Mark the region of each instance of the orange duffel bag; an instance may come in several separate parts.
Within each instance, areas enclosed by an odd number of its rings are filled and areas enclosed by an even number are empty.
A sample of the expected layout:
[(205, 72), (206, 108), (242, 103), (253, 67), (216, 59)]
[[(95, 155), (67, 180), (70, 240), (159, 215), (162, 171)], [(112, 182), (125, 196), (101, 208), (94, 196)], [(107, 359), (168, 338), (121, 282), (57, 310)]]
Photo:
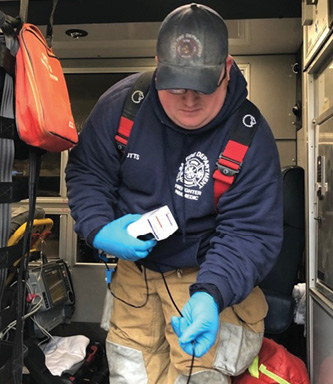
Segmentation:
[(78, 140), (78, 136), (71, 108), (68, 91), (61, 64), (59, 60), (48, 45), (42, 33), (35, 25), (24, 23), (18, 34), (19, 48), (16, 57), (16, 78), (15, 89), (16, 111), (16, 121), (18, 133), (21, 140), (30, 145), (52, 152), (60, 152), (74, 146)]
[(308, 373), (304, 362), (299, 358), (291, 353), (283, 346), (270, 339), (264, 337), (262, 347), (258, 355), (248, 369), (242, 374), (233, 378), (233, 384), (310, 384)]

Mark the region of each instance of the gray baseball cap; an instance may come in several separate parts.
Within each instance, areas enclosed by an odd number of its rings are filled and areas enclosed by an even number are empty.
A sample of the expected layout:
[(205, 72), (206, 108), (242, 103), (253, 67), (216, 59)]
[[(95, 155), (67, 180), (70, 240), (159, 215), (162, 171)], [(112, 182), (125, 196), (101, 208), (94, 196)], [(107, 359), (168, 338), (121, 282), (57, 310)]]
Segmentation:
[(225, 23), (221, 16), (214, 10), (204, 5), (194, 3), (178, 7), (167, 16), (162, 23), (158, 34), (156, 47), (158, 60), (156, 78), (156, 88), (160, 90), (185, 88), (209, 94), (216, 90), (222, 69), (225, 64), (228, 53), (228, 31)]

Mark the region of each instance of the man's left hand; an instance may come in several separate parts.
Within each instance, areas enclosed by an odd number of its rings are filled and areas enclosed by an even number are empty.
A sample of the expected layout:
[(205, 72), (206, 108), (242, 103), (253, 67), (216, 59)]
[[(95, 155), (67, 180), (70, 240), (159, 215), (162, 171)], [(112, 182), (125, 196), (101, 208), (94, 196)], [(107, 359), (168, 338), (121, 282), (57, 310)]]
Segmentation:
[(195, 292), (185, 305), (182, 311), (183, 317), (172, 316), (171, 323), (174, 331), (179, 338), (180, 345), (183, 350), (190, 355), (194, 353), (196, 357), (200, 357), (207, 353), (214, 343), (218, 332), (219, 324), (219, 320), (218, 307), (213, 297), (209, 294), (205, 292)]

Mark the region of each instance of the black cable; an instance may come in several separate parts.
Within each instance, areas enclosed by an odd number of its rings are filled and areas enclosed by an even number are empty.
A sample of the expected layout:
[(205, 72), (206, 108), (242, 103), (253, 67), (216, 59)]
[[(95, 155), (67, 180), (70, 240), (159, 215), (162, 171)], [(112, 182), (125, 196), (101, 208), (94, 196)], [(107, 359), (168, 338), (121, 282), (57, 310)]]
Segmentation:
[[(183, 317), (183, 316), (181, 312), (175, 302), (173, 298), (167, 283), (165, 277), (163, 273), (159, 267), (156, 263), (154, 263), (161, 275), (166, 289), (171, 301), (176, 309), (180, 316)], [(194, 364), (195, 352), (195, 341), (193, 341), (193, 349), (192, 356), (189, 373), (187, 383), (188, 384), (190, 383), (190, 381), (193, 369)]]
[[(149, 290), (146, 272), (146, 269), (144, 269), (144, 275), (146, 290), (146, 297), (144, 302), (143, 303), (139, 305), (135, 305), (126, 301), (126, 300), (120, 298), (116, 296), (114, 292), (111, 290), (111, 286), (109, 282), (107, 286), (112, 296), (116, 299), (129, 306), (133, 308), (141, 308), (145, 306), (147, 304), (149, 296)], [(108, 270), (110, 270), (109, 269), (106, 262), (104, 262)]]
[(192, 357), (190, 367), (187, 383), (185, 384), (189, 384), (191, 378), (194, 365), (195, 351), (195, 341), (192, 342), (193, 346)]
[(173, 304), (175, 308), (181, 317), (183, 317), (183, 316), (180, 310), (176, 304), (169, 289), (169, 288), (164, 275), (162, 271), (160, 269), (158, 265), (156, 263), (157, 268), (158, 268), (161, 275), (166, 289), (171, 301)]

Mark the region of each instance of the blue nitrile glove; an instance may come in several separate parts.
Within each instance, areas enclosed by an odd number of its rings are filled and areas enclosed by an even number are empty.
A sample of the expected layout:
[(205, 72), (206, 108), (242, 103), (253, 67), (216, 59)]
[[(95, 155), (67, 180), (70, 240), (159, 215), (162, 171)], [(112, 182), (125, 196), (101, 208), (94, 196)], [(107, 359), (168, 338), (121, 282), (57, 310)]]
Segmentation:
[(193, 346), (196, 357), (200, 357), (207, 353), (214, 343), (218, 332), (219, 324), (219, 320), (218, 307), (213, 297), (209, 294), (205, 292), (195, 292), (185, 305), (181, 312), (182, 312), (183, 317), (172, 316), (171, 323), (174, 331), (179, 338), (179, 344), (184, 351), (190, 355), (193, 355)]
[(101, 250), (109, 254), (124, 260), (135, 261), (146, 257), (157, 242), (154, 239), (145, 241), (137, 239), (128, 233), (127, 228), (130, 224), (140, 219), (142, 215), (138, 214), (128, 214), (111, 222), (104, 226), (96, 235), (93, 241), (93, 246), (97, 249)]

